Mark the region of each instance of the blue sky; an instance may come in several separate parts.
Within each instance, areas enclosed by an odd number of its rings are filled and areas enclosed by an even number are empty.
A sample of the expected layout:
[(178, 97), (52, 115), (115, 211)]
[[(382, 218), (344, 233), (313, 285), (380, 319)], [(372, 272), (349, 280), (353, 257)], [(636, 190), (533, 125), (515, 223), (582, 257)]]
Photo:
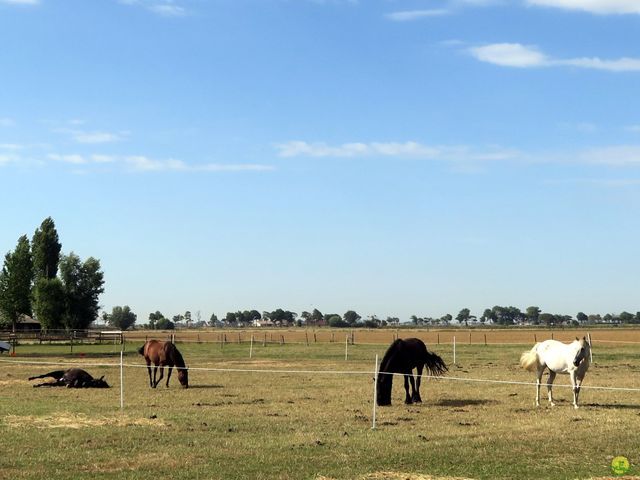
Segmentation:
[(21, 234), (31, 234), (47, 215), (55, 220), (65, 252), (100, 258), (105, 275), (104, 308), (128, 304), (143, 322), (156, 309), (167, 315), (199, 310), (203, 319), (240, 309), (342, 312), (355, 308), (362, 316), (438, 316), (468, 307), (476, 314), (493, 305), (538, 306), (553, 313), (640, 311), (637, 297), (640, 225), (640, 2), (636, 0), (314, 0), (66, 0), (0, 0), (0, 251), (12, 250)]

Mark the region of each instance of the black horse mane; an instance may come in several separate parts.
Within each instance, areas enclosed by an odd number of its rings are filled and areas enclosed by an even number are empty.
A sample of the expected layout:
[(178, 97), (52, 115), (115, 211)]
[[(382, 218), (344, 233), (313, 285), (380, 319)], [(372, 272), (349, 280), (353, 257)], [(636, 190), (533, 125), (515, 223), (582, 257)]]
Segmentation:
[(403, 341), (402, 339), (397, 339), (390, 345), (382, 359), (379, 370), (381, 372), (393, 372), (392, 368), (394, 367), (397, 362), (394, 356), (397, 352), (400, 345)]
[(174, 344), (171, 344), (171, 349), (173, 353), (175, 364), (176, 367), (181, 368), (185, 368), (186, 366), (184, 359), (182, 355)]

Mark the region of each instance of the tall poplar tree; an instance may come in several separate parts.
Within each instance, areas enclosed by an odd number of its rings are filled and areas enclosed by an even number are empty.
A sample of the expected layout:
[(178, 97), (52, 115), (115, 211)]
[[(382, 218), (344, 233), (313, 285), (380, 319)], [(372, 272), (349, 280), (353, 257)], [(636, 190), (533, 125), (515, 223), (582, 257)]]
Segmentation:
[(43, 329), (63, 328), (63, 316), (65, 308), (65, 297), (62, 283), (57, 276), (60, 258), (61, 245), (54, 221), (51, 217), (47, 217), (33, 235), (32, 246), (35, 282), (33, 288), (33, 304), (34, 312)]
[(6, 254), (5, 259), (0, 276), (0, 312), (6, 321), (11, 323), (12, 330), (15, 331), (16, 325), (19, 321), (21, 315), (32, 315), (31, 294), (31, 287), (33, 279), (33, 267), (30, 247), (30, 243), (26, 235), (19, 238), (15, 251)]

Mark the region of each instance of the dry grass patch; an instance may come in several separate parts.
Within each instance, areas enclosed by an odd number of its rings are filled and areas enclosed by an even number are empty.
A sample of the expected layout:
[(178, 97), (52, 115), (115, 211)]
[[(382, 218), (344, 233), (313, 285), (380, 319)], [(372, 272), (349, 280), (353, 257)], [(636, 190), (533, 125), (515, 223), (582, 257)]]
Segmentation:
[(162, 427), (166, 426), (163, 422), (157, 419), (139, 418), (132, 418), (124, 415), (120, 415), (115, 417), (89, 417), (83, 414), (78, 414), (66, 412), (62, 412), (58, 414), (43, 416), (25, 415), (27, 416), (7, 415), (3, 420), (4, 424), (12, 428), (33, 427), (41, 429), (78, 429), (92, 427), (113, 426), (117, 427), (140, 426), (147, 426)]
[[(358, 480), (474, 480), (472, 479), (463, 477), (435, 476), (423, 474), (386, 471), (381, 472), (376, 472), (363, 475), (365, 476), (358, 477)], [(314, 480), (336, 480), (331, 477), (319, 476)]]
[(167, 452), (146, 452), (130, 457), (124, 457), (118, 458), (102, 463), (95, 463), (84, 466), (80, 469), (84, 472), (93, 473), (117, 473), (127, 471), (136, 471), (145, 470), (159, 465), (163, 465), (168, 468), (173, 469), (177, 469), (181, 466), (184, 459), (179, 460)]

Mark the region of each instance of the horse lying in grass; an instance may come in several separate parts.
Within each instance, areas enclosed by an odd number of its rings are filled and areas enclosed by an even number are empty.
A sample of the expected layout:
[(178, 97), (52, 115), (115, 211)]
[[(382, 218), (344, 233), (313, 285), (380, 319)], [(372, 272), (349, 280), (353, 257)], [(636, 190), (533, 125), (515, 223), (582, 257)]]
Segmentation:
[[(393, 374), (404, 374), (404, 384), (406, 395), (405, 404), (418, 403), (422, 402), (419, 391), (423, 369), (426, 366), (432, 376), (441, 376), (449, 370), (441, 357), (428, 351), (423, 341), (414, 337), (408, 339), (399, 339), (393, 342), (386, 352), (381, 363), (377, 381), (376, 400), (378, 405), (382, 406), (391, 405), (391, 397)], [(415, 381), (412, 372), (414, 368), (418, 369)], [(409, 394), (409, 383), (411, 384), (412, 394)]]
[(79, 368), (70, 368), (72, 369), (54, 371), (38, 376), (29, 377), (29, 380), (52, 377), (55, 381), (51, 382), (46, 382), (33, 385), (33, 387), (56, 387), (79, 388), (110, 388), (103, 376), (98, 379), (96, 379), (87, 372)]
[(569, 374), (573, 390), (573, 405), (577, 410), (580, 388), (590, 364), (590, 344), (584, 336), (581, 340), (577, 339), (568, 345), (555, 340), (549, 340), (535, 344), (531, 350), (523, 353), (520, 360), (521, 367), (529, 371), (536, 371), (537, 375), (536, 390), (536, 406), (539, 406), (541, 379), (546, 368), (550, 369), (547, 384), (549, 401), (551, 406), (555, 406), (552, 393), (552, 386), (557, 373)]
[[(138, 349), (138, 353), (144, 356), (148, 370), (150, 387), (155, 389), (162, 379), (164, 374), (164, 367), (168, 366), (168, 373), (166, 383), (166, 387), (168, 387), (174, 365), (178, 373), (178, 379), (183, 388), (188, 388), (188, 370), (181, 354), (173, 343), (165, 341), (149, 340), (143, 346)], [(160, 377), (156, 379), (158, 367), (160, 367)], [(151, 364), (154, 363), (153, 378), (151, 371)]]

